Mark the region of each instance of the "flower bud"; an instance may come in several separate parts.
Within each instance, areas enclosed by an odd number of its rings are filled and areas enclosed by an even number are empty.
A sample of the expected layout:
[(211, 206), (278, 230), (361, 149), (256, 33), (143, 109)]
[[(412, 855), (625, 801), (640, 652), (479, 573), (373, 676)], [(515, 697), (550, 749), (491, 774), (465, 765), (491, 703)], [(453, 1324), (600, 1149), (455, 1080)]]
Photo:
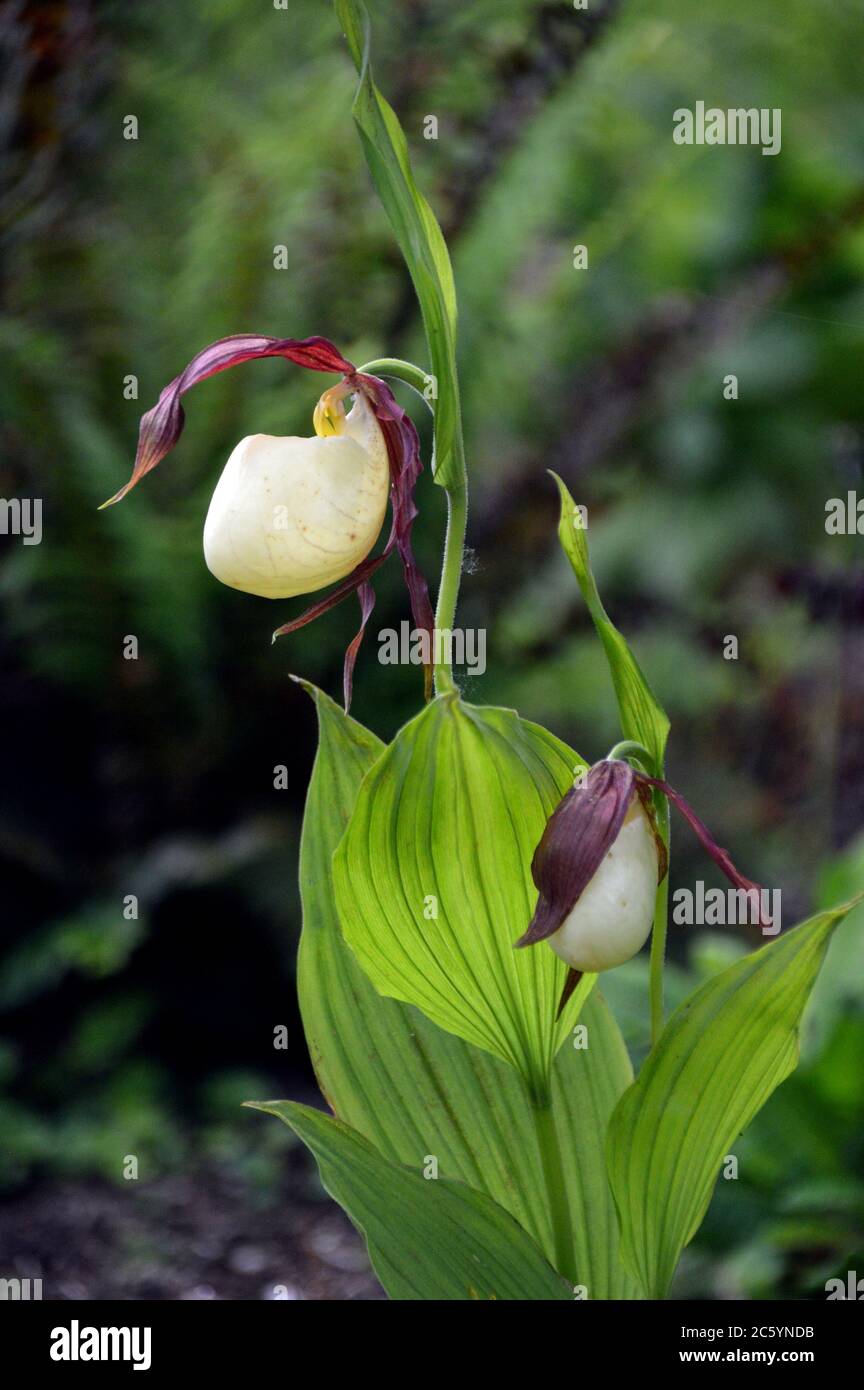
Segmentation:
[(581, 974), (600, 972), (624, 963), (640, 950), (652, 929), (656, 888), (666, 874), (669, 856), (654, 819), (651, 788), (657, 788), (681, 811), (707, 852), (736, 888), (750, 897), (763, 927), (760, 886), (742, 875), (683, 797), (664, 781), (633, 769), (628, 763), (611, 757), (593, 765), (582, 782), (567, 793), (555, 809), (534, 854), (530, 871), (540, 894), (531, 923), (516, 945), (522, 948), (545, 940), (571, 968), (559, 1011)]
[(624, 963), (639, 951), (647, 939), (652, 927), (659, 870), (659, 857), (655, 832), (638, 796), (634, 790), (619, 834), (586, 887), (558, 930), (548, 937), (548, 944), (570, 967), (581, 972), (602, 972)]
[(524, 946), (543, 940), (576, 972), (598, 972), (615, 967), (637, 954), (651, 930), (657, 884), (666, 870), (666, 851), (654, 824), (649, 794), (638, 786), (632, 767), (621, 760), (602, 760), (589, 770), (584, 782), (569, 791), (553, 813), (532, 861), (532, 873), (540, 895), (531, 925), (517, 945)]
[(314, 416), (319, 435), (310, 438), (255, 435), (243, 439), (232, 452), (213, 494), (204, 528), (204, 557), (213, 576), (230, 587), (267, 598), (282, 598), (314, 592), (351, 573), (373, 548), (384, 522), (390, 483), (388, 456), (384, 435), (365, 396), (359, 393), (347, 418), (336, 391), (326, 393)]

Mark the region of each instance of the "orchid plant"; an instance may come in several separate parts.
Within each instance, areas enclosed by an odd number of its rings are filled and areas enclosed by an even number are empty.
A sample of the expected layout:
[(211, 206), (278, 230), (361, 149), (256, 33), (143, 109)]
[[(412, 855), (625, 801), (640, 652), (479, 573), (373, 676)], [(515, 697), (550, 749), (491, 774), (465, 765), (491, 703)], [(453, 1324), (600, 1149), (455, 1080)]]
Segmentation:
[[(800, 1019), (832, 933), (851, 905), (821, 914), (782, 934), (763, 911), (760, 887), (742, 875), (663, 773), (669, 721), (597, 594), (580, 510), (560, 478), (560, 539), (607, 656), (621, 722), (622, 742), (591, 767), (558, 737), (510, 710), (464, 702), (440, 644), (429, 644), (423, 708), (387, 745), (349, 715), (354, 669), (374, 600), (372, 577), (394, 549), (401, 560), (415, 629), (430, 634), (452, 629), (463, 559), (467, 493), (456, 361), (456, 298), (447, 247), (433, 213), (414, 183), (404, 134), (371, 75), (367, 13), (355, 0), (337, 0), (336, 10), (360, 76), (353, 112), (369, 168), (412, 276), (428, 340), (430, 371), (393, 358), (355, 367), (326, 338), (227, 337), (199, 352), (142, 419), (133, 476), (110, 502), (119, 502), (177, 443), (185, 421), (181, 398), (196, 382), (256, 358), (278, 356), (306, 369), (340, 376), (314, 407), (312, 438), (253, 436), (237, 444), (215, 489), (204, 528), (204, 558), (217, 580), (248, 593), (276, 600), (329, 591), (275, 632), (283, 637), (356, 593), (361, 624), (345, 655), (343, 707), (304, 681), (318, 712), (320, 740), (304, 818), (300, 871), (304, 918), (298, 972), (300, 1003), (311, 1056), (331, 1115), (291, 1101), (249, 1102), (290, 1125), (316, 1156), (324, 1185), (364, 1234), (379, 1279), (393, 1299), (663, 1298), (682, 1250), (699, 1227), (729, 1147), (796, 1063)], [(702, 984), (667, 1021), (663, 1003), (670, 803), (680, 809), (770, 941)], [(391, 380), (412, 386), (434, 413), (434, 479), (447, 497), (448, 523), (436, 614), (411, 548), (415, 485), (422, 466), (417, 430), (392, 393)], [(652, 1047), (635, 1078), (620, 1029), (597, 987), (598, 975), (634, 957), (649, 937)], [(390, 535), (373, 555), (390, 497)]]

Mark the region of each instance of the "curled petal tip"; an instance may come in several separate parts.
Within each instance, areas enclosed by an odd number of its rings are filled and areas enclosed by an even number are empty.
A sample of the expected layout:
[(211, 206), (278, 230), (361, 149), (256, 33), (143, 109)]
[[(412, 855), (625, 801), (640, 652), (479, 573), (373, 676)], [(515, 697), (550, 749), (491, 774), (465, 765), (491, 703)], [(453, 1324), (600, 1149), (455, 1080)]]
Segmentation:
[(584, 972), (569, 967), (567, 976), (557, 1008), (555, 1017), (557, 1022), (570, 998), (582, 979)]
[(129, 489), (128, 483), (116, 493), (98, 506), (97, 511), (105, 510), (113, 506), (122, 500), (125, 496)]
[(304, 339), (279, 339), (266, 336), (239, 334), (217, 340), (195, 355), (186, 368), (163, 389), (156, 404), (142, 416), (139, 427), (139, 441), (132, 473), (127, 485), (110, 501), (117, 502), (150, 471), (160, 463), (176, 444), (183, 430), (185, 417), (181, 399), (191, 387), (218, 373), (251, 360), (269, 357), (281, 357), (307, 369), (353, 377), (355, 369), (328, 340), (317, 336)]

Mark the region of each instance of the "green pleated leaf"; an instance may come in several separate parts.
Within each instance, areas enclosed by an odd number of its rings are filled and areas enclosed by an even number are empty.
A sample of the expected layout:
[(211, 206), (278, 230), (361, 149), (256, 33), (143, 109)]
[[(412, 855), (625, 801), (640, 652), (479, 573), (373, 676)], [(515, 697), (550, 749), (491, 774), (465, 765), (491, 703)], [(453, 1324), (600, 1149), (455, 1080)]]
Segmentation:
[(692, 1239), (705, 1214), (724, 1158), (740, 1133), (797, 1063), (800, 1019), (834, 929), (853, 904), (814, 917), (713, 977), (675, 1011), (632, 1087), (623, 1096), (611, 1120), (608, 1137), (609, 1175), (621, 1222), (623, 1254), (649, 1297), (664, 1297), (682, 1249)]
[(530, 875), (531, 858), (553, 808), (570, 785), (581, 759), (552, 735), (507, 710), (468, 705), (451, 693), (433, 701), (401, 731), (365, 777), (345, 835), (332, 861), (337, 911), (344, 936), (379, 993), (417, 1005), (434, 1023), (515, 1066), (538, 1097), (546, 1096), (552, 1061), (597, 976), (585, 976), (557, 1022), (555, 1017), (568, 969), (549, 948), (513, 949), (533, 914), (537, 893)]
[[(363, 779), (385, 746), (319, 690), (307, 685), (318, 709), (320, 740), (304, 818), (300, 871), (303, 923), (297, 982), (306, 1036), (321, 1088), (334, 1112), (388, 1159), (417, 1168), (433, 1155), (441, 1176), (458, 1179), (498, 1202), (525, 1228), (549, 1260), (593, 1299), (639, 1297), (638, 1285), (619, 1259), (617, 1221), (606, 1176), (604, 1136), (613, 1107), (633, 1078), (627, 1052), (614, 1018), (596, 991), (587, 999), (581, 1018), (587, 1048), (562, 1047), (554, 1064), (551, 1115), (536, 1109), (524, 1080), (509, 1066), (431, 1023), (417, 1008), (378, 995), (343, 939), (336, 915), (331, 877), (331, 856), (343, 833)], [(559, 1175), (545, 1162), (538, 1134), (551, 1119), (563, 1168)], [(550, 1181), (565, 1210), (563, 1249), (556, 1249), (552, 1231)]]
[(462, 480), (462, 435), (455, 352), (457, 314), (455, 289), (448, 249), (435, 215), (414, 181), (405, 137), (397, 117), (373, 80), (369, 54), (370, 28), (366, 6), (356, 0), (335, 0), (336, 12), (361, 79), (352, 108), (368, 167), (408, 268), (421, 309), (437, 391), (435, 414), (435, 480), (445, 487)]
[(298, 1134), (316, 1157), (324, 1186), (343, 1207), (366, 1238), (372, 1264), (390, 1298), (397, 1300), (567, 1300), (573, 1297), (570, 1287), (551, 1267), (532, 1240), (507, 1212), (487, 1197), (458, 1182), (442, 1178), (429, 1178), (380, 1156), (367, 1141), (340, 1121), (293, 1102), (264, 1102), (251, 1107), (278, 1116)]
[(611, 621), (603, 605), (591, 568), (585, 528), (579, 511), (563, 481), (553, 473), (560, 494), (561, 506), (559, 538), (576, 576), (581, 591), (607, 656), (617, 699), (622, 730), (627, 738), (641, 743), (653, 756), (658, 775), (662, 775), (665, 750), (670, 724), (623, 636)]

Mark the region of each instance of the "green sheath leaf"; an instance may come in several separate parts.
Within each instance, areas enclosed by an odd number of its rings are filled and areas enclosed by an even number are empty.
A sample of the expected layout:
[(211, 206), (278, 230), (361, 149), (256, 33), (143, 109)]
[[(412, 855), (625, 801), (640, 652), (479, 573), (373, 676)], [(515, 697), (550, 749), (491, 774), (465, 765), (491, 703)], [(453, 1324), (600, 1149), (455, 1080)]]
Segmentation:
[(666, 743), (670, 725), (667, 715), (660, 705), (623, 636), (610, 620), (601, 600), (591, 567), (585, 529), (573, 498), (560, 477), (553, 473), (560, 492), (561, 506), (559, 533), (561, 544), (569, 560), (608, 660), (618, 704), (621, 727), (626, 737), (642, 744), (653, 756), (657, 775), (662, 775)]
[(573, 1294), (566, 1282), (554, 1271), (525, 1231), (497, 1203), (461, 1183), (443, 1178), (428, 1178), (381, 1157), (366, 1140), (341, 1122), (308, 1107), (290, 1102), (267, 1102), (251, 1106), (281, 1118), (306, 1143), (318, 1161), (322, 1182), (366, 1237), (373, 1266), (392, 1300), (570, 1300)]
[(462, 478), (462, 434), (455, 351), (457, 314), (455, 289), (448, 249), (435, 215), (414, 181), (405, 137), (397, 117), (373, 81), (369, 54), (370, 28), (366, 6), (353, 0), (335, 0), (336, 11), (360, 77), (352, 111), (370, 173), (407, 265), (421, 309), (437, 389), (435, 413), (435, 481), (444, 486), (460, 485)]
[(741, 1132), (797, 1063), (799, 1022), (833, 931), (853, 904), (815, 916), (713, 977), (675, 1011), (636, 1080), (620, 1101), (610, 1124), (608, 1138), (609, 1174), (622, 1228), (622, 1254), (639, 1277), (647, 1297), (664, 1297), (682, 1249), (692, 1239), (706, 1212), (723, 1160)]

